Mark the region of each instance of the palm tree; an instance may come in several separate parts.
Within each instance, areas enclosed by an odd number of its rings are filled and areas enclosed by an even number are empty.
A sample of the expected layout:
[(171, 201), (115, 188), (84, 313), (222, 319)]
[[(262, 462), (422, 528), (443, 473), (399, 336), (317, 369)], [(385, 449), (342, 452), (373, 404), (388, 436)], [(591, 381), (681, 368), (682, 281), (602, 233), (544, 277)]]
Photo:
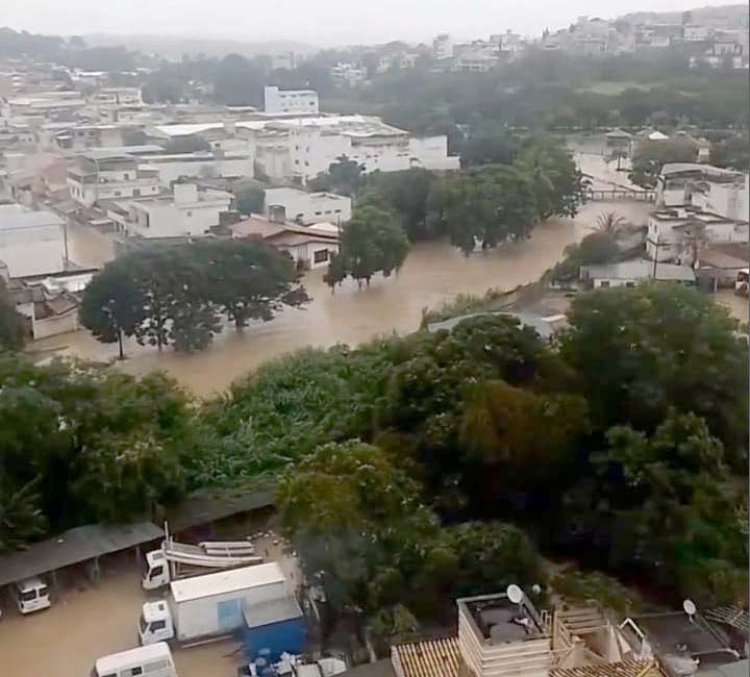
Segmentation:
[(598, 232), (616, 236), (626, 230), (629, 225), (625, 218), (615, 212), (603, 212), (597, 217), (596, 224), (597, 222), (596, 231)]

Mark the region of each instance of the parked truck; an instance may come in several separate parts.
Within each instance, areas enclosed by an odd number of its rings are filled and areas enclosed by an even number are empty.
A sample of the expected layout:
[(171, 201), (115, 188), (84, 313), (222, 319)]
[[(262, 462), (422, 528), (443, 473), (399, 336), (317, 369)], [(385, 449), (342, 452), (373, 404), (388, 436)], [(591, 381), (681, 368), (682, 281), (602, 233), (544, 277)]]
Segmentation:
[(141, 645), (148, 645), (157, 642), (174, 640), (181, 644), (195, 644), (227, 636), (246, 626), (246, 610), (276, 600), (288, 599), (289, 593), (286, 578), (276, 561), (262, 564), (218, 572), (170, 582), (167, 598), (163, 600), (148, 602), (143, 605), (138, 630)]
[(236, 541), (202, 542), (197, 545), (179, 544), (168, 536), (159, 549), (148, 552), (145, 557), (145, 568), (142, 580), (143, 590), (156, 590), (175, 580), (206, 573), (211, 570), (227, 569), (262, 563), (264, 558), (255, 556), (254, 546), (248, 541)]
[(147, 647), (141, 647), (98, 658), (91, 673), (91, 677), (132, 677), (137, 674), (146, 677), (178, 677), (169, 647), (166, 643), (160, 642)]

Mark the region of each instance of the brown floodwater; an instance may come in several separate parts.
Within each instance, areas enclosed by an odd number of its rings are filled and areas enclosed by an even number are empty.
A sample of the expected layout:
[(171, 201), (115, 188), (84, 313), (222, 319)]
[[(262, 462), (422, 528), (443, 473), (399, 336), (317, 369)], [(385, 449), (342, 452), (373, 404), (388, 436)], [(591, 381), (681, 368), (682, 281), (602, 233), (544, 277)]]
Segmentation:
[[(201, 397), (226, 389), (233, 381), (271, 359), (309, 346), (327, 347), (340, 343), (355, 345), (382, 334), (411, 332), (418, 328), (424, 310), (437, 307), (461, 294), (484, 294), (490, 287), (507, 290), (533, 281), (562, 258), (564, 248), (587, 233), (602, 211), (616, 211), (635, 223), (645, 222), (649, 205), (636, 202), (597, 203), (586, 204), (575, 219), (553, 219), (537, 227), (531, 239), (467, 257), (446, 242), (419, 243), (413, 247), (400, 273), (389, 278), (375, 278), (369, 287), (359, 288), (351, 279), (332, 293), (322, 280), (323, 272), (319, 270), (306, 274), (304, 283), (313, 301), (303, 309), (286, 309), (270, 322), (253, 324), (240, 333), (228, 326), (209, 348), (196, 354), (180, 355), (169, 349), (162, 351), (128, 342), (126, 349), (129, 358), (119, 366), (130, 373), (142, 374), (155, 369), (164, 370)], [(116, 346), (99, 343), (84, 330), (36, 342), (31, 349), (35, 351), (72, 355), (99, 360), (116, 358)], [(100, 243), (86, 243), (84, 238), (81, 251), (101, 253)]]

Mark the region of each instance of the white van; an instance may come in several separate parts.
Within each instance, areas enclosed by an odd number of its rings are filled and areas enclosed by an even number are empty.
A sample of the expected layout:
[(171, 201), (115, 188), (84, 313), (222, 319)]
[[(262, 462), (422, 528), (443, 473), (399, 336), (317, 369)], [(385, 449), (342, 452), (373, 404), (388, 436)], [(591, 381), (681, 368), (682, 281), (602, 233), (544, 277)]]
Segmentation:
[(31, 578), (16, 584), (16, 602), (20, 613), (25, 614), (44, 609), (49, 608), (51, 605), (48, 586), (39, 578)]
[(169, 647), (164, 641), (154, 644), (106, 656), (98, 659), (92, 672), (92, 677), (178, 677)]

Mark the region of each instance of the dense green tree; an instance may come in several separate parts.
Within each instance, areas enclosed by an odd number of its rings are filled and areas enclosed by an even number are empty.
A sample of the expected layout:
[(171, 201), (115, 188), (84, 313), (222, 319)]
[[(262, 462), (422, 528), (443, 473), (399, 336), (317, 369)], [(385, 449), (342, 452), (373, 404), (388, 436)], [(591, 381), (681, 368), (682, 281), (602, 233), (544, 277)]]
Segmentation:
[(355, 160), (349, 158), (344, 154), (330, 165), (327, 172), (316, 177), (307, 184), (312, 191), (328, 191), (348, 196), (354, 196), (365, 185), (364, 166)]
[(299, 282), (300, 276), (291, 257), (259, 241), (230, 239), (197, 243), (192, 252), (206, 271), (209, 298), (239, 330), (247, 325), (248, 320), (270, 321), (284, 306), (297, 307), (310, 300)]
[(745, 172), (750, 171), (750, 136), (746, 133), (734, 134), (719, 142), (712, 145), (711, 149), (710, 158), (711, 164), (721, 167), (729, 168)]
[(343, 227), (340, 242), (340, 251), (331, 263), (326, 277), (328, 284), (332, 286), (342, 279), (341, 274), (351, 275), (360, 284), (364, 280), (369, 284), (372, 277), (379, 272), (386, 278), (399, 269), (408, 255), (409, 241), (394, 215), (390, 212), (371, 205), (365, 205), (355, 211), (351, 220)]
[(161, 348), (170, 344), (183, 353), (205, 348), (222, 328), (221, 313), (241, 329), (252, 319), (270, 320), (284, 306), (298, 306), (310, 300), (299, 283), (299, 276), (291, 259), (285, 254), (254, 240), (224, 240), (218, 239), (180, 245), (161, 246), (131, 253), (108, 265), (86, 290), (82, 304), (82, 319), (100, 340), (107, 342), (122, 341), (122, 335), (133, 335), (139, 343)]
[(729, 486), (722, 444), (711, 435), (705, 422), (693, 414), (678, 414), (672, 409), (650, 437), (627, 426), (616, 426), (607, 432), (607, 449), (594, 458), (598, 473), (588, 500), (582, 507), (578, 530), (584, 525), (598, 535), (598, 547), (606, 547), (609, 565), (617, 569), (634, 567), (650, 574), (658, 584), (668, 586), (676, 581), (682, 592), (706, 604), (733, 602), (745, 593), (747, 586), (747, 540), (736, 527), (736, 501), (746, 502), (747, 497)]
[(397, 603), (408, 579), (420, 568), (424, 542), (436, 533), (437, 526), (433, 516), (418, 502), (418, 485), (392, 465), (381, 449), (354, 441), (346, 444), (324, 446), (302, 461), (295, 470), (286, 474), (279, 487), (277, 499), (285, 531), (301, 552), (303, 565), (309, 577), (323, 585), (332, 604), (339, 609), (353, 606), (370, 614), (389, 604)]
[(265, 202), (265, 191), (262, 187), (255, 185), (247, 185), (235, 191), (236, 208), (244, 215), (259, 214), (263, 213)]
[(672, 140), (648, 141), (643, 141), (636, 147), (632, 160), (632, 168), (629, 177), (632, 182), (644, 188), (654, 188), (659, 174), (663, 165), (667, 163), (684, 162), (695, 162), (697, 158), (697, 149), (693, 143), (687, 140), (671, 139)]
[(83, 326), (90, 330), (97, 339), (104, 343), (118, 343), (120, 359), (124, 359), (123, 336), (133, 336), (145, 316), (145, 298), (128, 265), (128, 259), (119, 259), (107, 264), (101, 272), (94, 277), (87, 287), (79, 308), (80, 319)]
[[(427, 202), (432, 183), (436, 180), (434, 175), (426, 170), (418, 168), (413, 168), (408, 170), (396, 172), (374, 172), (368, 176), (367, 187), (367, 195), (371, 194), (381, 201), (381, 206), (392, 211), (399, 216), (403, 228), (411, 241), (413, 241), (436, 235), (427, 228)], [(362, 204), (362, 198), (357, 203)]]
[(692, 412), (705, 418), (713, 435), (722, 441), (733, 466), (739, 469), (747, 464), (747, 346), (736, 333), (737, 324), (723, 307), (692, 289), (669, 285), (649, 284), (637, 287), (589, 292), (576, 298), (569, 314), (571, 329), (562, 339), (560, 350), (563, 359), (580, 374), (582, 388), (591, 406), (595, 421), (604, 428), (620, 423), (628, 423), (638, 430), (650, 431), (660, 424), (671, 406), (679, 412)]
[(0, 349), (4, 349), (17, 350), (22, 348), (27, 334), (26, 322), (23, 316), (17, 312), (15, 305), (8, 292), (5, 282), (0, 277)]
[(530, 140), (523, 148), (516, 163), (523, 173), (529, 177), (533, 188), (534, 199), (539, 219), (544, 220), (554, 215), (572, 217), (576, 215), (578, 206), (585, 201), (584, 180), (569, 151), (558, 141), (548, 138), (538, 138)]
[(178, 497), (182, 493), (184, 473), (177, 459), (190, 426), (187, 400), (171, 381), (160, 375), (151, 375), (139, 380), (116, 371), (81, 363), (36, 366), (17, 356), (0, 356), (0, 507), (0, 541), (6, 549), (42, 535), (47, 528), (57, 530), (93, 521), (122, 520), (146, 515), (158, 504)]

